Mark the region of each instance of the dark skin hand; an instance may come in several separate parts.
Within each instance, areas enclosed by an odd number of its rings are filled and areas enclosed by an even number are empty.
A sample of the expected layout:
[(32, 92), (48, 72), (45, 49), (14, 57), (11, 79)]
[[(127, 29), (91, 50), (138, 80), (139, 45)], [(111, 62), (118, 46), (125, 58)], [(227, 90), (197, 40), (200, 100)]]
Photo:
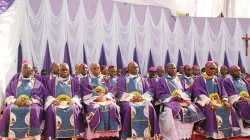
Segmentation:
[(181, 95), (177, 95), (176, 97), (175, 95), (175, 100), (179, 102), (183, 99), (179, 96)]
[(55, 100), (51, 103), (55, 106), (59, 106), (60, 104), (61, 103), (57, 100)]
[(210, 101), (209, 106), (210, 104), (210, 110), (213, 112), (217, 111), (216, 110), (216, 106)]
[(231, 105), (227, 102), (229, 101), (224, 101), (224, 104), (228, 112), (229, 111), (231, 110)]
[(239, 98), (247, 104), (250, 104), (250, 102), (249, 98), (243, 97)]
[(14, 103), (15, 105), (19, 107), (23, 107), (23, 102), (19, 100), (16, 100)]

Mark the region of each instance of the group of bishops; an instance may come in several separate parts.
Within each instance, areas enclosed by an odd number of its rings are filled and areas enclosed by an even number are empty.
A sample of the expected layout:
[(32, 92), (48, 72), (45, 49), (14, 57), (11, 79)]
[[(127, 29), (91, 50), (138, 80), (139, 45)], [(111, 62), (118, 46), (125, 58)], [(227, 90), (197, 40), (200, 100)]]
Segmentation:
[(53, 62), (50, 67), (50, 74), (43, 76), (34, 72), (31, 62), (25, 59), (22, 64), (22, 71), (13, 76), (6, 90), (5, 106), (0, 124), (0, 136), (4, 139), (15, 139), (32, 138), (38, 140), (42, 136), (46, 139), (69, 138), (75, 139), (82, 138), (89, 140), (94, 139), (143, 139), (150, 139), (177, 140), (188, 139), (192, 137), (193, 131), (197, 131), (203, 134), (205, 138), (214, 139), (221, 139), (241, 136), (246, 137), (250, 137), (250, 96), (249, 98), (250, 87), (249, 83), (245, 80), (248, 75), (237, 66), (233, 64), (229, 69), (229, 73), (227, 66), (222, 66), (218, 71), (218, 64), (212, 61), (207, 62), (201, 73), (198, 66), (185, 65), (177, 69), (174, 63), (168, 63), (165, 67), (160, 65), (156, 68), (152, 67), (149, 68), (147, 75), (143, 76), (139, 74), (139, 68), (136, 62), (131, 62), (123, 69), (117, 69), (115, 65), (101, 66), (96, 63), (91, 63), (89, 67), (85, 64), (76, 64), (75, 67), (76, 74), (70, 75), (68, 65), (64, 63), (60, 64)]

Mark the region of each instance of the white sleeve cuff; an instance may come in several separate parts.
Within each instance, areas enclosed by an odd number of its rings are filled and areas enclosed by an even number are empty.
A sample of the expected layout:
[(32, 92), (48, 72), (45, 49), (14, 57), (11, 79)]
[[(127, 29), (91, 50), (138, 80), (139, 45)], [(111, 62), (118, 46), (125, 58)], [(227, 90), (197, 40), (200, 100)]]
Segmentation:
[(5, 102), (7, 105), (14, 104), (14, 103), (16, 100), (17, 99), (13, 96), (10, 96), (6, 98), (5, 101)]
[(134, 95), (133, 94), (125, 93), (124, 93), (120, 99), (120, 101), (130, 101), (133, 97)]
[(228, 98), (223, 98), (222, 101), (228, 101)]
[(241, 97), (242, 96), (237, 95), (233, 95), (229, 97), (229, 101), (231, 105), (232, 104), (233, 106), (234, 103), (239, 101)]
[(107, 93), (104, 97), (107, 99), (113, 100), (114, 98), (113, 99), (113, 94), (111, 93)]
[(96, 98), (100, 96), (93, 96), (91, 97), (86, 100), (84, 100), (84, 102), (87, 106), (88, 105), (93, 102), (94, 102), (94, 100), (98, 99)]
[(35, 103), (39, 103), (41, 102), (37, 99), (31, 98), (32, 102)]
[(152, 100), (152, 96), (150, 94), (146, 93), (145, 92), (142, 96), (142, 98), (148, 101), (151, 101)]
[(184, 92), (181, 92), (180, 95), (183, 100), (191, 101), (191, 99), (189, 95)]
[(203, 107), (209, 103), (210, 102), (210, 98), (208, 98), (208, 97), (204, 95), (200, 95), (198, 100), (196, 97), (195, 99), (195, 103), (197, 103)]
[(46, 111), (47, 108), (51, 105), (54, 100), (56, 100), (53, 96), (49, 96), (48, 98), (47, 96), (46, 103), (44, 105), (44, 110)]
[(76, 104), (81, 108), (82, 108), (82, 106), (80, 98), (77, 97), (73, 97), (71, 100), (72, 102)]

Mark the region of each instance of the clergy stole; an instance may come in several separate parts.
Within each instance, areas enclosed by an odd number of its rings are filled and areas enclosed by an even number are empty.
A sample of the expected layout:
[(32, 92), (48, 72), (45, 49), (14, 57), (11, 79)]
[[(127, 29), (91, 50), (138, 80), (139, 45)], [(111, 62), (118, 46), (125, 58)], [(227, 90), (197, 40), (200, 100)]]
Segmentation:
[(59, 138), (66, 138), (78, 135), (78, 133), (75, 128), (74, 123), (74, 110), (73, 106), (69, 106), (67, 105), (68, 101), (70, 101), (72, 97), (71, 85), (71, 81), (72, 80), (68, 79), (65, 81), (59, 81), (55, 80), (56, 82), (55, 94), (55, 98), (61, 102), (60, 106), (57, 106), (56, 109), (56, 137)]
[[(244, 97), (249, 98), (249, 95), (246, 83), (240, 78), (233, 78), (232, 81), (233, 84), (235, 89), (239, 96), (240, 96)], [(250, 123), (249, 117), (250, 118), (247, 111), (246, 112), (244, 111), (240, 111), (243, 110), (243, 108), (239, 106), (244, 106), (244, 109), (249, 110), (248, 109), (250, 105), (249, 105), (245, 103), (241, 104), (243, 103), (240, 104), (236, 103), (235, 106), (237, 108), (235, 108), (237, 111), (239, 115), (240, 116), (242, 117), (244, 121), (248, 123), (248, 124), (243, 123), (245, 128), (245, 126), (248, 127)]]
[(232, 79), (232, 82), (235, 88), (235, 89), (239, 96), (241, 96), (249, 98), (249, 94), (247, 88), (247, 86), (244, 81), (239, 78), (235, 79)]
[[(119, 125), (117, 121), (118, 112), (117, 108), (113, 105), (105, 105), (97, 108), (93, 108), (90, 112), (94, 113), (94, 117), (90, 120), (89, 125), (92, 131), (98, 132), (111, 131), (118, 131)], [(89, 81), (93, 89), (98, 88), (96, 87), (101, 87), (103, 90), (108, 91), (108, 87), (107, 87), (103, 76), (102, 76), (95, 78), (90, 78), (89, 76)], [(99, 123), (95, 123), (98, 122), (99, 120)]]
[[(132, 137), (151, 137), (151, 129), (149, 115), (149, 107), (150, 102), (142, 102), (134, 103), (130, 102), (131, 108), (131, 131)], [(129, 81), (127, 81), (127, 92), (130, 93), (134, 94), (141, 95), (144, 93), (143, 89), (143, 85), (142, 80), (140, 76), (137, 76), (139, 77), (129, 78)]]
[(111, 77), (109, 78), (110, 82), (114, 88), (114, 94), (116, 98), (117, 90), (117, 77)]
[[(182, 100), (184, 101), (179, 102), (179, 103), (181, 107), (179, 111), (180, 112), (174, 112), (173, 111), (174, 119), (179, 119), (183, 122), (188, 123), (196, 122), (202, 119), (204, 119), (204, 115), (202, 113), (195, 105), (188, 101)], [(173, 77), (166, 77), (166, 82), (169, 88), (171, 95), (171, 96), (175, 96), (175, 95), (180, 93), (187, 94), (190, 98), (190, 93), (188, 92), (184, 92), (184, 90), (183, 88), (180, 80), (179, 77), (171, 78)]]
[(215, 111), (217, 126), (217, 132), (215, 132), (212, 134), (206, 134), (209, 135), (219, 135), (216, 137), (230, 137), (238, 135), (237, 133), (236, 135), (236, 131), (233, 131), (232, 124), (231, 110), (229, 113), (226, 108), (223, 102), (220, 98), (219, 94), (218, 93), (218, 84), (216, 80), (216, 78), (209, 78), (211, 79), (206, 79), (206, 86), (209, 97), (211, 100), (216, 106), (216, 113)]
[[(10, 113), (10, 117), (9, 136), (7, 137), (14, 138), (24, 138), (30, 136), (39, 135), (41, 131), (33, 128), (31, 130), (30, 127), (30, 107), (19, 107), (15, 105), (12, 105), (11, 108)], [(32, 95), (32, 88), (35, 86), (32, 84), (36, 83), (31, 82), (31, 80), (21, 79), (18, 82), (17, 86), (16, 99), (19, 100), (30, 100), (30, 99)]]

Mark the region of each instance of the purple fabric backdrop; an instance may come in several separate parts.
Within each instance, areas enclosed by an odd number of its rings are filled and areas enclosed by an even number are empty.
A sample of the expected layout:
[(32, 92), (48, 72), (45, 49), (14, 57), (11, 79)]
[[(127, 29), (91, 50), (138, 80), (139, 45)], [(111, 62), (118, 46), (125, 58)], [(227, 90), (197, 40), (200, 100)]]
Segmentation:
[(177, 70), (180, 66), (183, 66), (183, 63), (181, 53), (179, 49), (178, 57), (178, 61), (176, 65)]
[(21, 43), (19, 43), (18, 52), (18, 65), (17, 69), (18, 67), (17, 71), (20, 72), (22, 67), (22, 60), (23, 62), (22, 57), (22, 48)]
[(100, 55), (99, 64), (100, 66), (105, 65), (107, 65), (106, 57), (104, 47), (102, 44), (101, 54)]
[(87, 63), (87, 59), (84, 47), (83, 45), (83, 61), (86, 65)]
[[(220, 26), (222, 18), (211, 18), (197, 17), (193, 18), (200, 35), (202, 35), (204, 28), (206, 19), (208, 21), (212, 30), (215, 35), (217, 35), (219, 30), (218, 29)], [(123, 25), (127, 25), (130, 16), (131, 10), (131, 4), (126, 4), (117, 2), (117, 7), (120, 12), (119, 13)], [(96, 11), (97, 4), (99, 0), (82, 0), (84, 5), (86, 16), (89, 19), (93, 19), (95, 15)], [(108, 23), (111, 18), (114, 4), (113, 0), (102, 0), (103, 12)], [(77, 8), (80, 4), (80, 0), (67, 0), (68, 5), (69, 13), (71, 20), (74, 20), (77, 12)], [(143, 25), (145, 18), (145, 12), (147, 8), (146, 6), (134, 5), (136, 16), (140, 25)], [(162, 8), (159, 7), (149, 6), (149, 10), (152, 16), (154, 22), (157, 26), (161, 16), (161, 12)], [(172, 32), (176, 21), (176, 17), (172, 16), (170, 9), (163, 9), (164, 12), (167, 18), (167, 22)], [(54, 15), (58, 15), (61, 9), (61, 5), (64, 0), (50, 0), (52, 10)], [(233, 35), (236, 24), (236, 19), (232, 18), (224, 18), (226, 24), (229, 31), (230, 35)], [(179, 17), (182, 27), (184, 32), (187, 33), (190, 27), (191, 19), (190, 17)], [(35, 14), (37, 14), (39, 10), (41, 4), (41, 0), (29, 0), (32, 9)], [(238, 19), (244, 32), (246, 33), (249, 27), (250, 23), (250, 19)], [(49, 50), (46, 52), (45, 62), (50, 60)], [(165, 62), (165, 66), (170, 61), (169, 56), (167, 51)], [(43, 65), (45, 69), (49, 70), (50, 61)], [(128, 64), (120, 64), (123, 62), (121, 61), (117, 63), (117, 67), (119, 64), (119, 67), (127, 65)], [(240, 57), (237, 65), (242, 66), (242, 62)], [(86, 55), (85, 53), (83, 58), (85, 63), (87, 62)], [(194, 64), (197, 64), (197, 56), (194, 59)], [(182, 65), (179, 58), (177, 66)], [(207, 60), (212, 60), (210, 53)], [(10, 2), (14, 0), (3, 0)], [(137, 52), (133, 55), (137, 57)], [(228, 61), (224, 60), (225, 64)], [(119, 56), (119, 51), (118, 54)]]
[[(69, 66), (69, 67), (71, 67), (70, 56), (69, 52), (68, 43), (66, 43), (65, 48), (64, 54), (64, 58), (63, 62), (68, 64)], [(72, 69), (70, 68), (70, 74), (71, 76), (72, 74)]]
[(244, 66), (242, 64), (241, 56), (240, 51), (238, 57), (239, 57), (238, 60), (238, 66), (240, 67)]
[(1, 14), (8, 10), (9, 7), (13, 4), (14, 0), (0, 0), (0, 14)]
[(210, 53), (209, 51), (208, 57), (208, 61), (212, 61), (212, 58)]
[(47, 71), (47, 74), (51, 73), (50, 72), (50, 66), (52, 62), (51, 61), (50, 53), (49, 48), (48, 42), (47, 41), (46, 50), (45, 57), (43, 67), (43, 69)]
[[(139, 60), (138, 62), (137, 51), (135, 47), (133, 57), (133, 61), (137, 63), (138, 65), (138, 66), (140, 69)], [(139, 69), (139, 74), (141, 70)]]
[(198, 65), (198, 62), (196, 54), (194, 56), (194, 60), (193, 65)]
[(122, 58), (121, 55), (120, 48), (118, 45), (117, 58), (117, 64), (116, 64), (118, 69), (122, 69), (122, 71), (124, 67)]
[(165, 57), (165, 62), (164, 67), (165, 69), (166, 65), (170, 62), (170, 58), (168, 50)]
[(155, 67), (155, 65), (153, 59), (152, 53), (150, 49), (148, 64), (148, 69), (151, 67)]
[(226, 53), (225, 51), (224, 64), (225, 66), (229, 67), (229, 65)]

